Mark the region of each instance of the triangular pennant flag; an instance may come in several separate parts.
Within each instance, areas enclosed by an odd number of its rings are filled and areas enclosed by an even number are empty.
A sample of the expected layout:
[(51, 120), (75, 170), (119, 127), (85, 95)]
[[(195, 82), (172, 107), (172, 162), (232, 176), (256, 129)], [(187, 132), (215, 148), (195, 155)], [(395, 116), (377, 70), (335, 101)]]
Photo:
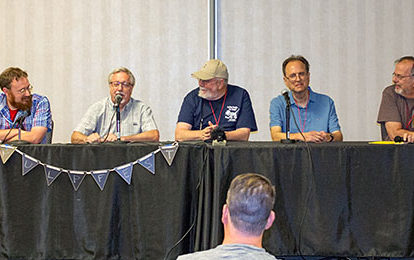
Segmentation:
[(171, 166), (177, 151), (178, 147), (178, 145), (174, 145), (170, 144), (168, 145), (167, 145), (159, 147), (161, 150), (161, 151), (169, 166)]
[(138, 160), (138, 163), (148, 170), (153, 174), (155, 175), (155, 159), (154, 154), (152, 151), (151, 153), (143, 157)]
[(0, 155), (3, 163), (4, 165), (11, 156), (17, 148), (17, 147), (6, 145), (8, 146), (4, 145), (3, 147), (3, 144), (0, 148)]
[(132, 173), (133, 164), (131, 163), (129, 164), (128, 164), (121, 166), (115, 168), (115, 171), (129, 184), (131, 183)]
[(109, 171), (107, 170), (101, 170), (99, 171), (92, 171), (91, 173), (93, 178), (99, 187), (101, 191), (103, 190), (107, 180), (109, 173)]
[(68, 171), (68, 175), (75, 190), (76, 191), (77, 191), (79, 187), (86, 175), (85, 172), (81, 171)]
[(31, 170), (39, 164), (38, 160), (37, 160), (34, 158), (23, 153), (22, 156), (22, 173), (23, 177), (25, 175)]
[(49, 187), (56, 178), (61, 174), (61, 169), (48, 165), (44, 165), (46, 180), (47, 180), (47, 184)]

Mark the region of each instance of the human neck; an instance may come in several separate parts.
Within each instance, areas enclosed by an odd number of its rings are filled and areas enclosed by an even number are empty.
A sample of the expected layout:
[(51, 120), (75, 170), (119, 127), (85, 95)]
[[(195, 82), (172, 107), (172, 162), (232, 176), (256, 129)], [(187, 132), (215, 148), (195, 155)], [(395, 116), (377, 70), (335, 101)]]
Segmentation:
[(304, 107), (306, 106), (309, 100), (309, 90), (305, 90), (307, 91), (299, 92), (292, 92), (293, 97), (297, 105)]
[(244, 244), (254, 246), (260, 248), (262, 248), (262, 235), (256, 236), (247, 235), (244, 233), (237, 230), (234, 230), (225, 232), (225, 234), (222, 245), (229, 244)]

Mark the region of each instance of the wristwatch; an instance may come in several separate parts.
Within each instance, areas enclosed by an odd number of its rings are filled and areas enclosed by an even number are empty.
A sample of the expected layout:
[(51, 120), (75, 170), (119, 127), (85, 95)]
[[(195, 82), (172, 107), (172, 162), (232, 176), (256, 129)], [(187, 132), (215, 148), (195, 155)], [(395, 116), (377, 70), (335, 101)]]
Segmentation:
[(329, 141), (329, 142), (333, 142), (334, 139), (334, 135), (331, 133), (329, 133), (329, 134), (331, 138)]

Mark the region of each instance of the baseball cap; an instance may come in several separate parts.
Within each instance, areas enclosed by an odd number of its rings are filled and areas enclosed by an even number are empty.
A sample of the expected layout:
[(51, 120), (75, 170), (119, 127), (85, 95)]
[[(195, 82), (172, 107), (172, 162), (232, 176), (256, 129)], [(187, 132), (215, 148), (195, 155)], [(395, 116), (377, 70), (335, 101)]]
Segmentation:
[(192, 77), (203, 80), (208, 80), (214, 78), (219, 78), (228, 79), (228, 73), (226, 65), (220, 60), (216, 59), (212, 59), (212, 60), (207, 61), (200, 70), (191, 74)]

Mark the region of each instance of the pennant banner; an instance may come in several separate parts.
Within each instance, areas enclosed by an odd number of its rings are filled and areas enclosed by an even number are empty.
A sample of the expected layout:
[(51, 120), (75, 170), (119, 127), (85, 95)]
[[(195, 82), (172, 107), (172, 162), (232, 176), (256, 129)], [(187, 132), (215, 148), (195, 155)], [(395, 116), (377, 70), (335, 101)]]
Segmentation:
[(85, 172), (81, 171), (68, 171), (68, 175), (71, 181), (73, 188), (74, 186), (75, 191), (77, 191), (79, 187), (86, 175)]
[(39, 161), (34, 158), (29, 156), (25, 154), (22, 154), (22, 173), (23, 177), (25, 175), (35, 167), (39, 164)]
[(0, 155), (3, 163), (4, 165), (11, 156), (17, 148), (17, 147), (6, 145), (0, 147)]
[(44, 165), (44, 167), (47, 184), (49, 187), (56, 178), (61, 174), (61, 169), (59, 169), (59, 168), (47, 165)]
[(178, 145), (168, 144), (170, 145), (167, 145), (159, 147), (160, 148), (163, 155), (169, 166), (171, 166), (177, 151), (178, 147)]
[(109, 174), (109, 171), (107, 170), (101, 170), (99, 171), (92, 171), (91, 174), (93, 178), (99, 187), (102, 192), (103, 190), (105, 185)]
[(125, 165), (115, 168), (115, 170), (129, 185), (131, 182), (132, 174), (133, 164), (131, 163), (126, 165)]
[(155, 175), (155, 154), (161, 151), (169, 166), (171, 166), (175, 157), (178, 147), (177, 143), (161, 146), (156, 150), (140, 158), (133, 162), (112, 169), (85, 171), (74, 171), (56, 167), (54, 166), (48, 165), (24, 153), (13, 146), (7, 145), (0, 145), (0, 155), (4, 165), (15, 151), (22, 155), (22, 175), (24, 176), (39, 164), (44, 167), (45, 177), (49, 187), (59, 176), (62, 172), (66, 172), (70, 180), (75, 191), (77, 191), (87, 174), (91, 174), (101, 191), (104, 189), (110, 172), (113, 171), (117, 172), (127, 183), (129, 185), (131, 184), (133, 167), (136, 163), (138, 163), (150, 172)]
[(141, 165), (153, 174), (155, 175), (155, 161), (154, 152), (151, 152), (151, 153), (139, 159), (138, 162)]

